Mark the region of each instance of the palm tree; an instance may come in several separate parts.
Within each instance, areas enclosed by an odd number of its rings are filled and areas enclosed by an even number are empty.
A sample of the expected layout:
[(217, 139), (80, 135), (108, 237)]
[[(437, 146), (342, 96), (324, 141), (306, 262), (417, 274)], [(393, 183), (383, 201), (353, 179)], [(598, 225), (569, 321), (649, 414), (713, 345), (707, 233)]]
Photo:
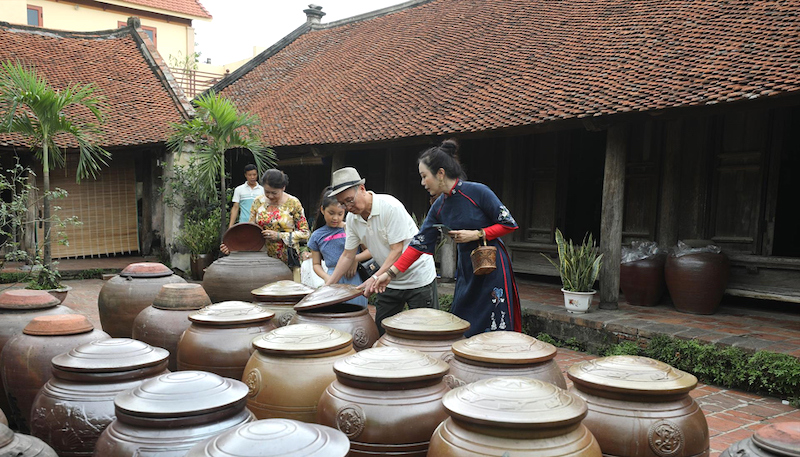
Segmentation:
[(95, 143), (99, 130), (92, 120), (102, 123), (101, 98), (95, 94), (96, 87), (92, 84), (86, 85), (73, 85), (61, 90), (54, 89), (32, 68), (27, 68), (18, 62), (5, 61), (0, 68), (0, 113), (2, 120), (0, 131), (23, 135), (42, 166), (44, 187), (43, 201), (44, 245), (44, 267), (49, 268), (52, 262), (50, 236), (50, 170), (66, 166), (66, 149), (55, 144), (57, 135), (63, 145), (64, 135), (70, 137), (77, 143), (79, 154), (76, 179), (95, 178), (102, 164), (106, 166), (111, 154)]
[(212, 91), (195, 99), (196, 116), (181, 124), (173, 124), (174, 132), (167, 144), (170, 150), (180, 155), (183, 151), (187, 141), (194, 143), (194, 163), (201, 177), (201, 184), (212, 193), (214, 188), (219, 184), (220, 208), (220, 235), (227, 229), (226, 207), (225, 152), (232, 149), (248, 149), (252, 154), (259, 173), (275, 165), (275, 152), (262, 144), (255, 129), (259, 124), (258, 117), (249, 113), (239, 113), (233, 103), (226, 98)]

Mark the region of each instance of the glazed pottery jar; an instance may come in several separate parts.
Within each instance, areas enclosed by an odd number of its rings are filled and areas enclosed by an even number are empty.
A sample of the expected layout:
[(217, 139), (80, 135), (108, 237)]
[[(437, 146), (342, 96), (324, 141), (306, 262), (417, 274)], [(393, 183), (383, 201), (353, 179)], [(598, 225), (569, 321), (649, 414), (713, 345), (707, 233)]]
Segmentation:
[(314, 324), (298, 324), (279, 328), (255, 338), (251, 341), (256, 350), (245, 367), (243, 380), (249, 388), (247, 405), (257, 418), (287, 418), (312, 423), (316, 421), (317, 404), (321, 395), (328, 385), (336, 379), (332, 366), (336, 361), (354, 354), (351, 335), (341, 331)]
[(664, 270), (666, 256), (661, 254), (620, 264), (620, 285), (626, 300), (629, 304), (640, 306), (654, 306), (658, 304), (664, 292), (665, 287)]
[(179, 283), (185, 283), (185, 279), (173, 274), (172, 270), (160, 263), (146, 262), (130, 264), (118, 275), (105, 282), (98, 296), (98, 307), (101, 324), (104, 331), (116, 338), (131, 338), (133, 323), (138, 314), (144, 309), (150, 306), (164, 284)]
[(275, 328), (271, 321), (275, 314), (255, 304), (236, 301), (228, 301), (211, 305), (189, 315), (190, 325), (179, 340), (177, 363), (178, 370), (193, 370), (206, 371), (238, 380), (242, 379), (243, 373), (252, 352), (252, 339)]
[(343, 433), (329, 427), (286, 419), (266, 419), (242, 425), (196, 445), (187, 453), (185, 457), (347, 457), (350, 446), (349, 441)]
[(599, 457), (603, 455), (597, 441), (592, 434), (580, 421), (587, 415), (587, 407), (584, 401), (564, 390), (549, 383), (525, 377), (499, 377), (485, 379), (450, 391), (443, 397), (443, 405), (451, 416), (438, 426), (431, 439), (428, 456), (468, 457), (508, 455), (518, 457)]
[(93, 342), (79, 346), (52, 359), (53, 377), (41, 388), (34, 401), (31, 414), (31, 433), (55, 449), (61, 457), (92, 455), (96, 441), (102, 431), (114, 418), (114, 398), (119, 393), (136, 387), (148, 378), (167, 372), (168, 352), (161, 348), (156, 348), (132, 339), (113, 338)]
[(455, 357), (449, 361), (450, 371), (445, 377), (446, 384), (453, 388), (485, 379), (501, 376), (512, 376), (533, 378), (556, 385), (556, 386), (566, 390), (566, 382), (558, 365), (555, 361), (557, 350), (552, 344), (545, 343), (523, 333), (501, 331), (483, 333), (453, 343), (452, 348)]
[(183, 457), (193, 446), (214, 436), (253, 421), (254, 417), (245, 406), (247, 387), (240, 381), (221, 377), (212, 373), (196, 371), (185, 371), (162, 375), (144, 382), (139, 386), (118, 395), (114, 401), (116, 418), (106, 429), (98, 440), (93, 455), (97, 457)]
[(350, 334), (353, 338), (353, 345), (356, 352), (372, 347), (378, 339), (379, 335), (377, 325), (366, 307), (347, 303), (343, 303), (361, 295), (363, 291), (355, 286), (347, 284), (335, 284), (320, 287), (297, 303), (294, 307), (298, 314), (292, 319), (291, 324), (306, 323), (317, 324), (333, 328)]
[(254, 301), (275, 313), (274, 322), (277, 327), (288, 325), (291, 320), (296, 314), (293, 307), (299, 300), (316, 290), (301, 283), (289, 280), (281, 280), (260, 287), (251, 291), (251, 294)]
[(6, 387), (10, 407), (16, 427), (23, 432), (28, 432), (32, 404), (38, 392), (52, 376), (52, 358), (74, 348), (93, 341), (111, 338), (105, 332), (95, 329), (85, 316), (77, 314), (37, 316), (23, 329), (23, 333), (12, 338), (3, 349), (0, 359), (0, 368), (3, 382)]
[(39, 439), (31, 436), (20, 434), (16, 434), (5, 425), (0, 425), (0, 456), (9, 457), (58, 457), (55, 451)]
[[(730, 263), (728, 258), (724, 253), (701, 252), (677, 256), (673, 253), (667, 257), (665, 268), (665, 277), (668, 290), (677, 310), (685, 313), (702, 314), (713, 314), (718, 308), (727, 286), (730, 274)], [(692, 243), (686, 242), (692, 246), (698, 246), (710, 243), (701, 241)]]
[(441, 359), (447, 362), (454, 356), (451, 350), (452, 343), (464, 339), (464, 334), (470, 327), (470, 323), (448, 312), (428, 308), (408, 309), (381, 321), (386, 333), (376, 342), (375, 347), (387, 346), (392, 347), (403, 347), (416, 350)]
[(431, 435), (441, 421), (447, 418), (447, 413), (442, 405), (442, 397), (449, 390), (442, 379), (448, 370), (448, 365), (441, 360), (411, 349), (388, 347), (367, 349), (333, 364), (337, 379), (323, 392), (318, 405), (318, 423), (339, 429), (347, 435), (351, 443), (350, 456), (399, 455), (412, 457), (426, 456)]
[(740, 456), (755, 457), (800, 457), (800, 422), (781, 422), (767, 425), (759, 429), (750, 437), (735, 443), (722, 453), (720, 457), (736, 457)]
[(206, 306), (211, 305), (210, 299), (200, 284), (182, 283), (164, 284), (150, 306), (141, 311), (134, 321), (132, 333), (133, 338), (147, 343), (153, 346), (160, 347), (168, 350), (170, 354), (168, 367), (171, 372), (177, 370), (177, 350), (178, 342), (183, 332), (190, 326), (189, 315)]
[(697, 379), (692, 375), (676, 369), (662, 362), (644, 357), (630, 356), (611, 356), (573, 364), (568, 371), (568, 376), (573, 382), (572, 392), (587, 402), (589, 413), (582, 423), (593, 432), (606, 456), (645, 457), (684, 457), (709, 455), (709, 430), (704, 414), (688, 393), (697, 385)]
[(1, 409), (0, 412), (0, 424), (2, 424), (8, 426), (8, 421), (5, 415)]

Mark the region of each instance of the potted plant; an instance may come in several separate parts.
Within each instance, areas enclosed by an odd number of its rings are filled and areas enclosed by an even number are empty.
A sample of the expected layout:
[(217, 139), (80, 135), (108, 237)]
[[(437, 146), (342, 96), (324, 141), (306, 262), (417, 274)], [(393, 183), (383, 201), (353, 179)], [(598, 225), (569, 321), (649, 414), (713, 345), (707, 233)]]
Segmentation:
[(37, 260), (37, 265), (34, 265), (32, 274), (34, 275), (29, 282), (26, 288), (36, 290), (42, 290), (47, 292), (54, 297), (58, 299), (62, 303), (66, 298), (69, 291), (72, 290), (71, 286), (61, 284), (61, 276), (57, 268), (58, 262), (53, 262), (49, 265), (42, 264)]
[(574, 245), (571, 240), (566, 242), (560, 230), (556, 229), (555, 237), (558, 250), (558, 263), (546, 256), (549, 262), (558, 269), (563, 286), (562, 290), (565, 301), (565, 306), (570, 313), (584, 313), (588, 311), (593, 296), (596, 292), (592, 287), (600, 271), (602, 255), (598, 253), (598, 249), (591, 234), (587, 233), (580, 245)]
[(191, 274), (193, 279), (199, 280), (203, 279), (204, 270), (213, 262), (213, 250), (219, 246), (219, 215), (211, 213), (208, 217), (200, 219), (187, 218), (184, 223), (184, 227), (177, 239), (182, 244), (190, 251), (190, 260)]

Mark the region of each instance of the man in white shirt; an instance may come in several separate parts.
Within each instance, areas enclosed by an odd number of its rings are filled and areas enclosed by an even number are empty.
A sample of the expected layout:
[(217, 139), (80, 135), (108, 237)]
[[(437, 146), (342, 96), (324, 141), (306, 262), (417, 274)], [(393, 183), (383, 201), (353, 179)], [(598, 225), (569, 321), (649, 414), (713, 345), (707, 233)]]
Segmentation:
[(244, 174), (246, 182), (235, 188), (232, 200), (233, 204), (230, 215), (229, 228), (239, 222), (248, 222), (250, 219), (251, 206), (255, 198), (264, 194), (264, 189), (258, 182), (258, 171), (256, 166), (252, 164), (247, 164), (244, 169)]
[[(335, 269), (325, 284), (336, 284), (346, 271), (361, 244), (365, 245), (380, 267), (373, 276), (377, 277), (391, 267), (400, 256), (404, 249), (418, 232), (418, 228), (402, 203), (391, 195), (377, 194), (366, 190), (364, 181), (355, 168), (347, 167), (333, 172), (331, 195), (335, 196), (349, 213), (346, 218), (346, 236), (345, 249)], [(388, 285), (386, 291), (378, 295), (375, 303), (376, 309), (376, 320), (380, 334), (384, 333), (381, 323), (383, 319), (399, 313), (407, 302), (409, 308), (420, 308), (425, 307), (438, 309), (438, 296), (436, 284), (436, 273), (433, 256), (423, 255)], [(372, 276), (368, 281), (375, 280)]]

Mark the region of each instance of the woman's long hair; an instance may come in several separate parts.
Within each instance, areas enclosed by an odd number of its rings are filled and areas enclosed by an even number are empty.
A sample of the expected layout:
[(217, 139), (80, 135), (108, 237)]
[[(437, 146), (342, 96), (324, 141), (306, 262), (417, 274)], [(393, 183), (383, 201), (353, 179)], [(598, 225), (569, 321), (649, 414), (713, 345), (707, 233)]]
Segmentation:
[(314, 222), (312, 230), (316, 230), (326, 225), (325, 218), (322, 210), (333, 204), (339, 204), (339, 203), (335, 196), (330, 196), (333, 187), (329, 186), (322, 190), (319, 200), (319, 204), (317, 207), (317, 216)]

